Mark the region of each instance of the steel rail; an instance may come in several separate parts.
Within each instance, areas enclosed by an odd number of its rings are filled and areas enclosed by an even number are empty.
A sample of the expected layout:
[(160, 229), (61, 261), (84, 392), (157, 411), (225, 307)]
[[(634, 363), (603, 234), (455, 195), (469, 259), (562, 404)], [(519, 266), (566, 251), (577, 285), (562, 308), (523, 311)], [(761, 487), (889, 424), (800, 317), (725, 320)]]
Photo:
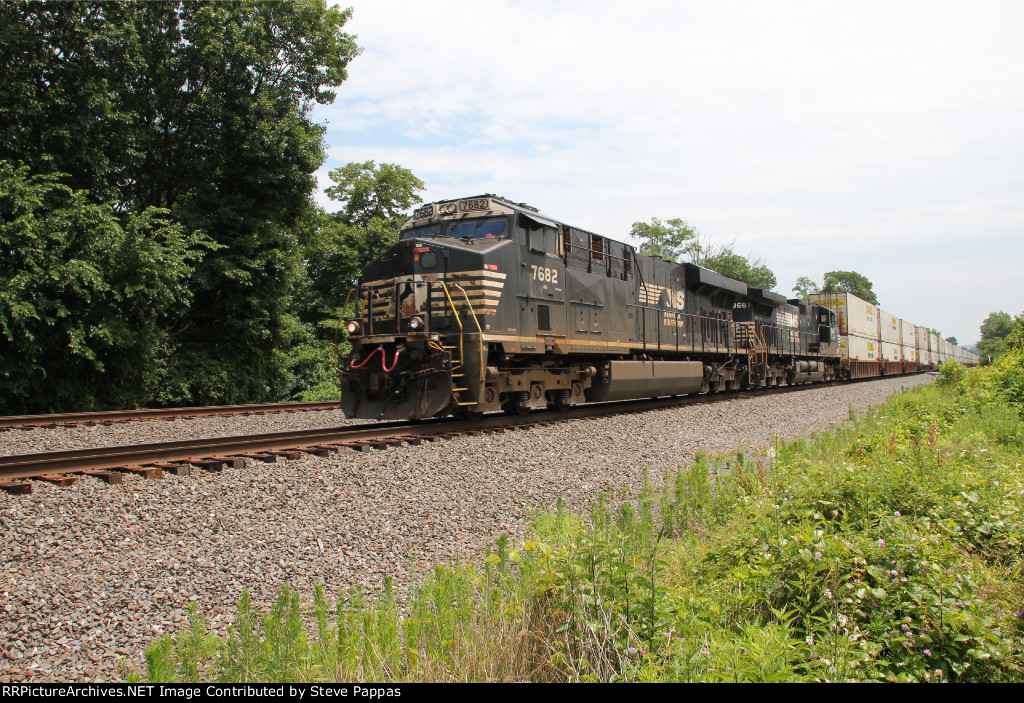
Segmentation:
[(563, 410), (539, 411), (520, 416), (492, 414), (476, 420), (449, 418), (425, 421), (399, 421), (248, 435), (202, 438), (145, 444), (54, 451), (26, 454), (0, 455), (0, 482), (42, 476), (147, 466), (162, 462), (188, 463), (219, 458), (241, 457), (264, 452), (302, 451), (325, 446), (340, 448), (347, 445), (359, 448), (446, 436), (468, 435), (551, 424), (564, 421), (654, 410), (785, 393), (815, 390), (842, 384), (838, 381), (753, 390), (582, 405)]
[(64, 425), (111, 423), (145, 419), (160, 419), (205, 416), (259, 414), (283, 412), (325, 410), (340, 408), (340, 402), (336, 400), (217, 406), (202, 406), (192, 407), (70, 413), (12, 416), (0, 416), (0, 431), (7, 429), (41, 427), (54, 427)]

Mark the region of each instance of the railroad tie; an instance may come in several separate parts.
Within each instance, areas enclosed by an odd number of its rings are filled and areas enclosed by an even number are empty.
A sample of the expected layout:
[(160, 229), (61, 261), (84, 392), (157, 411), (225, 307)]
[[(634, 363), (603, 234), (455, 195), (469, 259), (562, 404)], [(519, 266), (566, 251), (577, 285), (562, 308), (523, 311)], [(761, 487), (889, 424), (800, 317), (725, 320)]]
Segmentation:
[(301, 458), (302, 452), (298, 450), (276, 450), (268, 452), (268, 453), (285, 459), (292, 460)]
[(10, 494), (31, 494), (32, 490), (31, 483), (27, 482), (13, 481), (0, 481), (0, 490), (1, 490)]
[(338, 453), (345, 448), (344, 445), (328, 444), (323, 445), (316, 445), (310, 448), (311, 449), (317, 451), (324, 451), (328, 454)]
[(108, 484), (123, 484), (123, 474), (114, 471), (88, 470), (80, 472), (84, 475), (96, 478)]
[(162, 471), (182, 477), (189, 476), (191, 472), (191, 468), (187, 462), (177, 462), (173, 463), (167, 462), (155, 462), (150, 465), (162, 470)]
[(120, 471), (129, 474), (133, 474), (145, 479), (160, 479), (164, 478), (164, 472), (156, 467), (117, 467), (114, 471)]
[(219, 472), (223, 470), (226, 463), (232, 460), (220, 457), (211, 457), (207, 458), (199, 457), (188, 459), (189, 464), (208, 472)]
[(74, 475), (64, 474), (44, 474), (35, 478), (61, 487), (65, 487), (77, 484), (79, 481), (79, 477)]
[(272, 464), (278, 460), (278, 456), (275, 454), (248, 453), (242, 455), (248, 458), (253, 458), (257, 460), (257, 462), (262, 462), (265, 464)]

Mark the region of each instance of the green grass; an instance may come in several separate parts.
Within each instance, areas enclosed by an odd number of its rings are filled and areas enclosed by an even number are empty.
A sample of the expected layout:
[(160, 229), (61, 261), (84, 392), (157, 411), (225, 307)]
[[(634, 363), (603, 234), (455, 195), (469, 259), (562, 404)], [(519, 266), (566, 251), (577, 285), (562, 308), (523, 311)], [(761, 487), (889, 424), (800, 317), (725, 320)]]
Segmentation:
[(286, 590), (268, 613), (257, 615), (246, 597), (239, 606), (239, 619), (227, 639), (212, 637), (196, 612), (191, 630), (158, 640), (146, 652), (152, 681), (1019, 681), (1024, 680), (1024, 587), (1021, 543), (1024, 527), (1024, 425), (1013, 397), (1020, 374), (1007, 369), (966, 373), (951, 367), (942, 384), (896, 395), (880, 408), (810, 440), (778, 441), (762, 455), (699, 456), (691, 467), (647, 481), (642, 493), (631, 501), (601, 499), (586, 516), (571, 513), (562, 506), (535, 518), (529, 540), (513, 545), (504, 536), (479, 564), (436, 567), (401, 609), (389, 584), (373, 602), (357, 594), (334, 602), (318, 590), (307, 604)]

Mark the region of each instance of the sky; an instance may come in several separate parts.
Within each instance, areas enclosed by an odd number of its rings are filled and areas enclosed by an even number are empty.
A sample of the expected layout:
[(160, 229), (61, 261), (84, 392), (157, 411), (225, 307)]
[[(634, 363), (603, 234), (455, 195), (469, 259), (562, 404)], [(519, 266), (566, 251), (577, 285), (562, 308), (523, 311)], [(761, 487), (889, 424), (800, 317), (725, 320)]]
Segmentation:
[(312, 118), (327, 125), (328, 159), (318, 175), (321, 189), (330, 185), (329, 170), (356, 160), (400, 164), (425, 181), (424, 202), (489, 193), (530, 204), (555, 219), (625, 242), (633, 222), (681, 217), (714, 243), (734, 243), (737, 253), (764, 258), (779, 280), (776, 290), (788, 296), (800, 275), (820, 280), (827, 270), (855, 270), (872, 281), (882, 310), (971, 344), (978, 340), (980, 323), (993, 311), (1024, 313), (1024, 287), (1018, 278), (1024, 261), (1024, 2), (871, 0), (816, 2), (533, 0), (455, 1), (352, 0), (354, 13), (346, 28), (362, 48), (332, 106), (317, 106)]

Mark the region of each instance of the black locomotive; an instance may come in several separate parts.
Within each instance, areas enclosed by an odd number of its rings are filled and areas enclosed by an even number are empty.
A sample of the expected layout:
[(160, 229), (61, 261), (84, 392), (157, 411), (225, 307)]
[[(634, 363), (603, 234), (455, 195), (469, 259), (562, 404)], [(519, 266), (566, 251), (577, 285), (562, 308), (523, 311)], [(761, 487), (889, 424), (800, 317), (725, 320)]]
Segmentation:
[(580, 403), (711, 392), (828, 380), (838, 377), (841, 365), (836, 314), (827, 308), (790, 300), (691, 264), (680, 264), (638, 254), (632, 246), (547, 218), (532, 207), (489, 195), (428, 204), (417, 209), (401, 229), (401, 239), (364, 269), (359, 287), (360, 311), (347, 325), (353, 352), (342, 364), (342, 407), (347, 416), (378, 419), (415, 419), (453, 414), (473, 417), (488, 411), (528, 412), (535, 408), (566, 408)]

